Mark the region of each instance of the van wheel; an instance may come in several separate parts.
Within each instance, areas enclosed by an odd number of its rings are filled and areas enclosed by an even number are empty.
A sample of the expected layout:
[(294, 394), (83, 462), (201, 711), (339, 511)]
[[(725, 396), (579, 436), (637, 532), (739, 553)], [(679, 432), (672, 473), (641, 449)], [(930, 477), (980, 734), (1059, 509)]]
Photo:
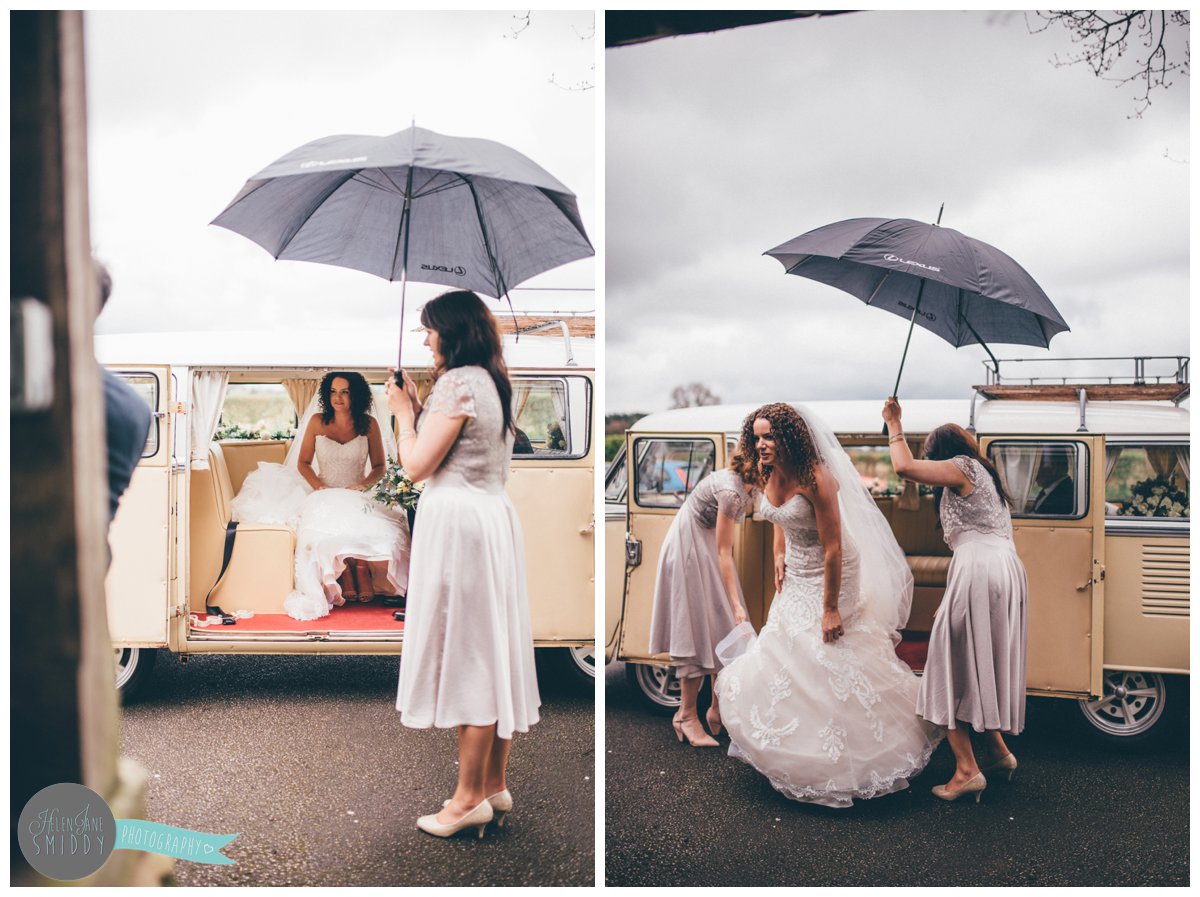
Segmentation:
[(681, 704), (680, 686), (671, 667), (667, 665), (634, 663), (625, 663), (625, 670), (628, 681), (634, 686), (645, 703), (652, 709), (662, 714), (674, 713)]
[(590, 691), (593, 690), (597, 674), (596, 669), (596, 651), (594, 645), (574, 646), (560, 649), (561, 663), (565, 670), (576, 679), (579, 683)]
[(130, 702), (149, 680), (158, 651), (152, 648), (124, 647), (114, 647), (116, 686), (122, 702)]
[(1078, 703), (1084, 720), (1090, 725), (1091, 733), (1104, 743), (1116, 748), (1142, 748), (1159, 741), (1166, 736), (1180, 689), (1173, 684), (1170, 690), (1172, 694), (1171, 712), (1168, 716), (1168, 687), (1166, 677), (1156, 673), (1114, 670), (1104, 672), (1103, 697), (1092, 699), (1080, 699)]

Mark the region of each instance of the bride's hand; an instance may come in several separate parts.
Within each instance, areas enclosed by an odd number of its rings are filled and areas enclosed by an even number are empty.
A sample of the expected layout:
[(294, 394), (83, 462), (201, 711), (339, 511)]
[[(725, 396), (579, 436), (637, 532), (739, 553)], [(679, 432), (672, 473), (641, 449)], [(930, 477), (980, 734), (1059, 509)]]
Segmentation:
[(777, 555), (774, 559), (774, 569), (775, 589), (777, 593), (782, 590), (786, 569), (786, 560), (784, 555)]
[(844, 631), (840, 614), (837, 610), (824, 610), (822, 617), (822, 624), (823, 640), (827, 643), (834, 642), (840, 637), (844, 635)]

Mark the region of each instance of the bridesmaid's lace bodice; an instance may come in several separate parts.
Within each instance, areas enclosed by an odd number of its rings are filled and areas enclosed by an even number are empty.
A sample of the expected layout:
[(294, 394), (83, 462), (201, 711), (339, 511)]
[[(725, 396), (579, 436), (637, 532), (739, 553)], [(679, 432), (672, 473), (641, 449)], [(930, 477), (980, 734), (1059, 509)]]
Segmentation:
[(342, 488), (356, 487), (364, 478), (369, 450), (368, 436), (360, 435), (343, 444), (323, 435), (317, 435), (315, 444), (316, 466), (320, 481), (327, 486)]
[(704, 478), (695, 488), (684, 505), (707, 530), (716, 527), (718, 512), (736, 522), (741, 522), (750, 509), (752, 501), (752, 492), (731, 469), (721, 469)]
[(961, 497), (948, 488), (943, 490), (940, 507), (940, 515), (945, 541), (953, 548), (955, 540), (962, 532), (969, 531), (999, 535), (1011, 540), (1013, 536), (1010, 511), (999, 495), (990, 474), (976, 459), (962, 455), (949, 459), (963, 471), (972, 484), (972, 491), (965, 497)]
[(484, 368), (477, 366), (465, 366), (449, 370), (437, 380), (417, 422), (418, 430), (427, 421), (430, 414), (439, 413), (451, 418), (466, 417), (463, 428), (430, 483), (465, 486), (484, 492), (502, 492), (507, 479), (514, 436), (511, 431), (501, 433), (503, 416), (500, 399), (490, 375)]

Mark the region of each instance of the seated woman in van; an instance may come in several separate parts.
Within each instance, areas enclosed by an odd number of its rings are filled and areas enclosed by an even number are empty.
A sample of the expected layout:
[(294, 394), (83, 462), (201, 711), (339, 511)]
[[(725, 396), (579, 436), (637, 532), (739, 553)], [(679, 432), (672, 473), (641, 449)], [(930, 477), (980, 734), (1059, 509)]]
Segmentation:
[(248, 477), (233, 505), (235, 519), (285, 523), (297, 529), (294, 590), (284, 601), (284, 611), (297, 620), (319, 619), (350, 598), (369, 601), (377, 594), (403, 594), (407, 585), (410, 538), (405, 514), (374, 501), (367, 492), (385, 472), (388, 445), (395, 458), (395, 445), (388, 428), (382, 426), (372, 413), (373, 401), (368, 384), (360, 373), (332, 371), (323, 378), (313, 401), (302, 420), (298, 438), (282, 468), (264, 463)]

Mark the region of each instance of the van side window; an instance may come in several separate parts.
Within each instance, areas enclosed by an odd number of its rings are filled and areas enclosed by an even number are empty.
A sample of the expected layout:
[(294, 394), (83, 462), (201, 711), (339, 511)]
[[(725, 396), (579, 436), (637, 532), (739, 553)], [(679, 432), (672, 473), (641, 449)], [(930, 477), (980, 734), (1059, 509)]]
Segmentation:
[(715, 462), (715, 443), (707, 439), (663, 439), (647, 438), (635, 440), (634, 449), (638, 461), (636, 471), (636, 503), (643, 507), (678, 508), (699, 482), (713, 470)]
[[(159, 398), (159, 387), (158, 378), (152, 373), (129, 373), (115, 372), (119, 377), (147, 402), (152, 414), (158, 410)], [(142, 454), (142, 458), (154, 457), (158, 452), (159, 442), (159, 418), (153, 418), (152, 422)]]
[(1182, 444), (1108, 444), (1105, 455), (1105, 512), (1107, 517), (1190, 518), (1190, 481), (1189, 446)]
[(219, 424), (213, 440), (248, 440), (289, 439), (293, 437), (297, 422), (297, 413), (282, 383), (230, 383), (227, 387)]
[(605, 501), (622, 503), (626, 500), (627, 488), (627, 475), (626, 454), (623, 447), (610, 464), (606, 474), (605, 493)]
[(517, 431), (512, 453), (514, 459), (527, 458), (566, 459), (584, 457), (588, 451), (589, 384), (584, 377), (558, 377), (539, 379), (513, 379), (513, 413)]
[(994, 441), (988, 447), (988, 456), (997, 469), (1011, 501), (1013, 517), (1080, 519), (1087, 514), (1088, 477), (1087, 472), (1087, 445), (1074, 442), (1010, 442)]

